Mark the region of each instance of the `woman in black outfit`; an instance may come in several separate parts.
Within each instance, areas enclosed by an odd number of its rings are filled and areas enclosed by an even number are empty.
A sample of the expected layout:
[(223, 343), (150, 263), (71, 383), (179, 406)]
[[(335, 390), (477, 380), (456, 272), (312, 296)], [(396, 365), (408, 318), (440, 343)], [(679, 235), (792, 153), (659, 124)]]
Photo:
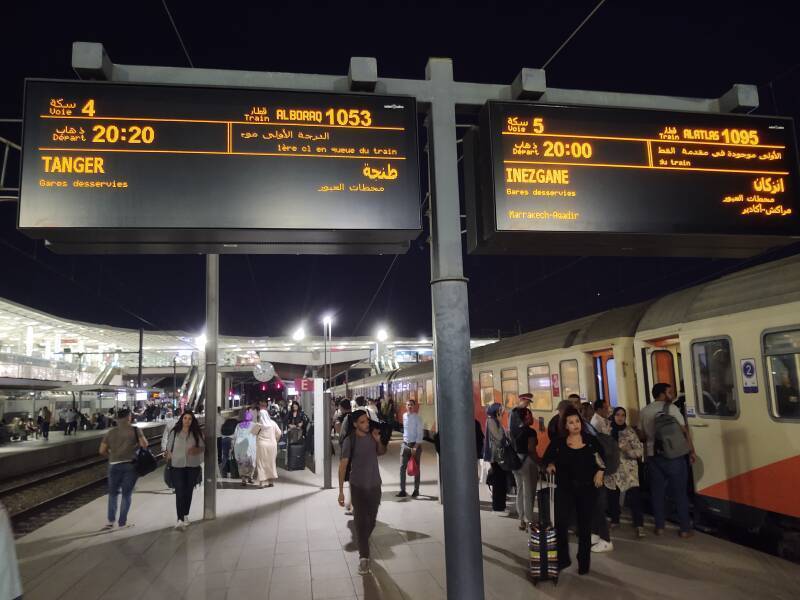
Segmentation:
[(298, 401), (292, 401), (290, 410), (285, 419), (285, 430), (286, 428), (289, 443), (298, 443), (305, 437), (308, 423), (308, 419), (302, 410)]
[(555, 473), (556, 480), (555, 503), (555, 525), (557, 538), (559, 569), (565, 569), (571, 565), (568, 542), (568, 530), (573, 509), (576, 513), (577, 523), (578, 549), (577, 557), (580, 574), (589, 573), (591, 550), (591, 522), (597, 495), (597, 489), (603, 485), (604, 468), (602, 448), (591, 435), (582, 432), (583, 423), (577, 408), (568, 407), (562, 417), (562, 428), (568, 434), (551, 441), (544, 455), (544, 462), (548, 473)]

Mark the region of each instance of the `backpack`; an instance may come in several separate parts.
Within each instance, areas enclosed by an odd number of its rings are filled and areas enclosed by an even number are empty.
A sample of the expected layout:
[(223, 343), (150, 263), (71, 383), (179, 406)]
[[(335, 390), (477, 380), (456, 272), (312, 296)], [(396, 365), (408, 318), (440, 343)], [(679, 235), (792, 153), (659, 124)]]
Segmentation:
[(351, 433), (353, 429), (351, 415), (352, 417), (352, 413), (348, 413), (342, 421), (342, 425), (340, 429), (339, 438), (339, 443), (341, 447), (341, 445), (349, 434)]
[(620, 465), (621, 454), (618, 442), (610, 435), (597, 431), (596, 434), (596, 439), (604, 451), (605, 475), (612, 475), (617, 472)]
[(678, 458), (689, 453), (690, 449), (682, 428), (677, 420), (674, 416), (668, 414), (668, 404), (666, 404), (662, 410), (656, 415), (654, 423), (655, 437), (654, 449), (656, 454), (663, 456), (668, 459)]
[(238, 423), (237, 419), (231, 418), (226, 419), (221, 428), (221, 434), (224, 436), (234, 436)]

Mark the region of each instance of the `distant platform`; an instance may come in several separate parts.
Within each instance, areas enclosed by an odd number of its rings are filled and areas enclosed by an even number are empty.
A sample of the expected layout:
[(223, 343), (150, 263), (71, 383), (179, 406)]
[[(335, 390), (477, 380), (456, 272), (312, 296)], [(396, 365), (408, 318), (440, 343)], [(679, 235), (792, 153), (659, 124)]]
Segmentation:
[[(174, 600), (178, 598), (213, 600), (345, 600), (441, 600), (445, 598), (445, 565), (442, 508), (438, 501), (437, 463), (432, 445), (425, 443), (422, 465), (422, 497), (397, 499), (400, 443), (392, 441), (389, 452), (381, 460), (383, 495), (376, 529), (372, 537), (373, 574), (363, 577), (357, 575), (358, 557), (347, 518), (337, 504), (337, 490), (321, 490), (319, 478), (307, 471), (279, 472), (280, 478), (272, 489), (242, 488), (236, 481), (226, 481), (217, 494), (218, 519), (202, 522), (202, 488), (195, 488), (191, 524), (186, 532), (175, 531), (174, 495), (164, 487), (160, 470), (138, 481), (129, 520), (135, 527), (108, 533), (98, 531), (105, 521), (106, 497), (100, 498), (16, 541), (26, 600)], [(591, 574), (578, 576), (576, 565), (563, 572), (556, 588), (548, 581), (535, 587), (527, 580), (527, 535), (517, 529), (518, 521), (489, 513), (489, 489), (481, 484), (481, 517), (486, 600), (528, 600), (542, 598), (752, 600), (756, 598), (795, 599), (800, 588), (800, 566), (699, 532), (690, 540), (679, 539), (675, 528), (668, 528), (665, 536), (636, 539), (630, 525), (613, 530), (614, 552), (592, 556)]]
[[(50, 466), (68, 460), (77, 460), (97, 454), (97, 450), (101, 439), (108, 430), (95, 430), (79, 431), (68, 436), (64, 435), (64, 431), (50, 431), (49, 440), (30, 438), (25, 441), (9, 442), (0, 446), (0, 473), (4, 479)], [(165, 421), (137, 422), (136, 426), (147, 432), (155, 428), (162, 428)]]

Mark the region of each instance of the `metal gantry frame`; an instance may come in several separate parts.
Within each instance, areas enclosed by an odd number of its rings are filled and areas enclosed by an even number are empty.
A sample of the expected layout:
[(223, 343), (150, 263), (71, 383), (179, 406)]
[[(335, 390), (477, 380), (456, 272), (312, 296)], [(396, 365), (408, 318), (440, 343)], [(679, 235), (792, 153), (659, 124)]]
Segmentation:
[[(0, 164), (0, 202), (17, 202), (19, 195), (19, 187), (7, 187), (6, 182), (6, 177), (8, 173), (9, 158), (12, 151), (21, 152), (21, 145), (0, 136), (0, 153), (2, 157)], [(21, 127), (22, 119), (0, 119), (0, 123), (14, 123)]]
[[(701, 112), (750, 112), (759, 105), (756, 86), (737, 84), (721, 97), (709, 99), (548, 88), (544, 69), (522, 69), (511, 84), (479, 84), (454, 81), (452, 60), (432, 57), (427, 63), (424, 80), (378, 78), (377, 60), (369, 57), (352, 57), (347, 76), (113, 64), (100, 43), (74, 42), (71, 62), (78, 77), (123, 82), (180, 85), (196, 85), (341, 93), (362, 92), (416, 97), (420, 111), (427, 115), (431, 204), (431, 291), (433, 319), (437, 422), (441, 441), (440, 469), (444, 523), (447, 593), (449, 600), (483, 600), (484, 590), (478, 491), (475, 478), (473, 409), (467, 281), (463, 275), (456, 126), (456, 113), (474, 113), (489, 100), (524, 100), (544, 103), (603, 106)], [(207, 361), (210, 374), (215, 367), (218, 330), (218, 255), (210, 255), (207, 262)], [(215, 518), (216, 473), (212, 466), (217, 458), (213, 433), (207, 447), (205, 518)], [(212, 432), (216, 411), (216, 377), (207, 375), (207, 409), (207, 425)]]

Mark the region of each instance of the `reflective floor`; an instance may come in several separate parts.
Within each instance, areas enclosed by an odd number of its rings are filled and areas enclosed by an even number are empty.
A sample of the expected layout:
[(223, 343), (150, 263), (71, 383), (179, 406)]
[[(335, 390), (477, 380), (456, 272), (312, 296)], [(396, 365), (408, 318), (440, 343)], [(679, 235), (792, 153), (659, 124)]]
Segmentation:
[[(175, 531), (174, 496), (163, 486), (160, 470), (138, 482), (129, 519), (136, 526), (107, 533), (98, 531), (105, 521), (106, 498), (99, 499), (17, 541), (26, 600), (164, 599), (297, 600), (349, 599), (436, 600), (445, 597), (445, 581), (442, 506), (438, 503), (437, 464), (432, 446), (426, 445), (422, 463), (423, 499), (397, 499), (399, 442), (394, 441), (381, 463), (384, 491), (378, 526), (372, 538), (373, 574), (362, 577), (357, 574), (358, 556), (347, 517), (336, 503), (337, 490), (322, 491), (315, 476), (309, 472), (281, 472), (276, 487), (260, 490), (229, 482), (218, 493), (218, 520), (202, 523), (202, 489), (196, 489), (191, 525), (186, 532)], [(635, 539), (629, 526), (614, 531), (615, 551), (593, 557), (591, 574), (578, 577), (575, 567), (563, 572), (557, 587), (545, 582), (534, 588), (527, 578), (527, 540), (514, 519), (499, 517), (488, 512), (488, 489), (481, 485), (482, 531), (486, 599), (518, 600), (534, 598), (710, 599), (796, 598), (800, 583), (800, 566), (699, 533), (690, 541), (679, 540), (674, 529), (661, 538)]]

